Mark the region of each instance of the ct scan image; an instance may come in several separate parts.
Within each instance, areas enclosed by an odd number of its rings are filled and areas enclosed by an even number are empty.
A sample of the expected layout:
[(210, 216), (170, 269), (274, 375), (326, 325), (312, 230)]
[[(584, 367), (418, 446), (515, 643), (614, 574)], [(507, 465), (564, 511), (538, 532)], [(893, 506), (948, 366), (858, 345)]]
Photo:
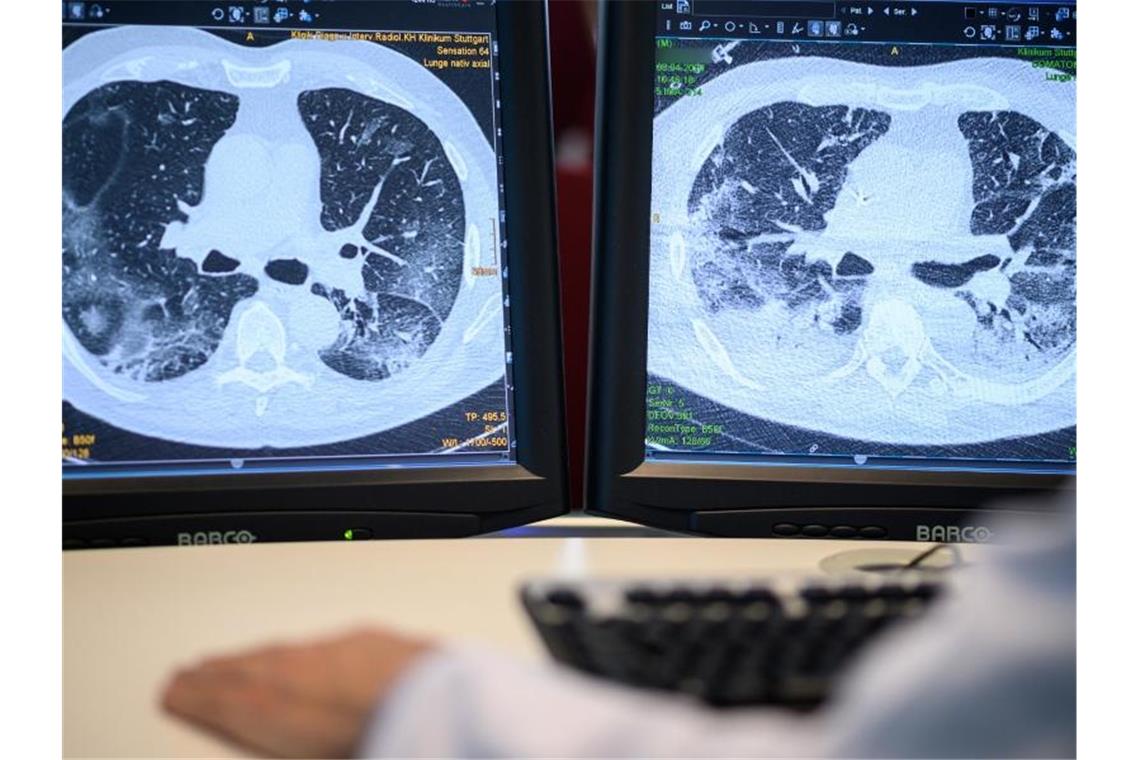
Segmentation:
[[(488, 108), (477, 116), (450, 86), (405, 54), (376, 42), (294, 39), (260, 48), (240, 46), (195, 28), (121, 27), (89, 33), (64, 48), (62, 300), (64, 405), (87, 425), (139, 434), (139, 441), (196, 447), (205, 452), (288, 450), (318, 452), (321, 445), (368, 438), (367, 452), (441, 450), (441, 410), (506, 408), (503, 276), (497, 267), (499, 208), (489, 69), (480, 81)], [(112, 456), (147, 459), (146, 452), (123, 450)], [(382, 433), (396, 430), (400, 436), (385, 444)]]
[(695, 44), (683, 60), (700, 61), (699, 93), (681, 97), (658, 96), (654, 121), (648, 363), (649, 383), (647, 445), (651, 450), (1068, 460), (1075, 455), (1076, 213), (1075, 77), (1058, 77), (1009, 51), (928, 48), (928, 55), (887, 61), (888, 50), (849, 52), (858, 46), (794, 46), (745, 41), (718, 47), (710, 58)]

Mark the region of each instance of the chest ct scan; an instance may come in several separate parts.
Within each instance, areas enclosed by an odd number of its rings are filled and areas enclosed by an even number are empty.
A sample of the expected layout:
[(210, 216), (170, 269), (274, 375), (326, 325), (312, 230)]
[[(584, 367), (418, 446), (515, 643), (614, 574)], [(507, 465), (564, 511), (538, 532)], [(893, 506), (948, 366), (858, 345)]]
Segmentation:
[(866, 55), (850, 61), (805, 44), (778, 56), (761, 54), (764, 43), (743, 42), (709, 61), (698, 96), (659, 99), (653, 138), (653, 202), (648, 367), (651, 383), (660, 382), (703, 422), (732, 432), (690, 447), (670, 434), (654, 435), (652, 397), (649, 449), (769, 453), (891, 454), (936, 458), (957, 451), (994, 459), (1050, 458), (1039, 437), (1075, 437), (1076, 252), (1075, 80), (1057, 81), (1030, 61), (978, 51), (902, 65)]
[[(90, 417), (123, 430), (182, 444), (239, 449), (325, 445), (412, 424), (485, 389), (498, 387), (496, 409), (505, 410), (504, 276), (497, 265), (500, 213), (491, 110), (477, 118), (452, 88), (409, 56), (372, 41), (291, 39), (261, 48), (238, 45), (202, 29), (155, 26), (110, 28), (83, 36), (64, 49), (63, 196), (63, 309), (64, 401)], [(411, 450), (437, 451), (441, 437), (428, 429)], [(491, 104), (491, 69), (478, 80)]]

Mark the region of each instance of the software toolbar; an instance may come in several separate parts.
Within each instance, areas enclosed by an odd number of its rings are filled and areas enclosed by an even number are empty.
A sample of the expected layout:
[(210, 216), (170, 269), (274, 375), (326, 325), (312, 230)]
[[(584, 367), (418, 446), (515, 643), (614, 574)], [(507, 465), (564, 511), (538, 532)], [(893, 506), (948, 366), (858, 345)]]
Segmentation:
[(659, 5), (658, 34), (734, 39), (833, 40), (879, 42), (902, 40), (909, 42), (1012, 45), (1028, 44), (1061, 47), (1076, 46), (1076, 4), (1037, 3), (1033, 5), (1002, 3), (917, 2), (907, 3), (846, 3), (827, 0), (780, 1), (732, 0), (663, 0)]

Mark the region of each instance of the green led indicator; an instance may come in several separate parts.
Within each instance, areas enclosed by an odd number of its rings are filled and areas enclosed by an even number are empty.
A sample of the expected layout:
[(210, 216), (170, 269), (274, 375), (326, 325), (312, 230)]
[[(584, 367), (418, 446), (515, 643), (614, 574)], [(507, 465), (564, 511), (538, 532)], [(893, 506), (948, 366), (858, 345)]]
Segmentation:
[(353, 529), (346, 529), (343, 534), (345, 540), (351, 541), (353, 538)]

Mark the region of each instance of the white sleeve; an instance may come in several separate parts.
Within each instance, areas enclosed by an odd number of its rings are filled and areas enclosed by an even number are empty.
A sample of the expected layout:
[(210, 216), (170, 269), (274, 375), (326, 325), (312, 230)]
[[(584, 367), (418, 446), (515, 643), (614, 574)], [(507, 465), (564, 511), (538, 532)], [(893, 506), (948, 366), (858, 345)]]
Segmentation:
[(1073, 756), (1075, 752), (1075, 543), (1069, 542), (1033, 552), (1011, 552), (1003, 562), (963, 573), (947, 598), (914, 626), (899, 626), (876, 640), (846, 677), (825, 708), (804, 716), (764, 707), (719, 712), (680, 697), (627, 689), (551, 666), (531, 666), (481, 649), (454, 647), (426, 657), (403, 678), (378, 710), (360, 751), (365, 756), (433, 757), (776, 757)]
[(414, 666), (379, 707), (359, 754), (364, 757), (637, 757), (652, 756), (697, 757), (818, 756), (821, 749), (802, 728), (803, 719), (778, 710), (722, 712), (706, 709), (687, 699), (622, 688), (551, 666), (531, 666), (490, 651), (471, 647), (452, 647), (428, 656)]

